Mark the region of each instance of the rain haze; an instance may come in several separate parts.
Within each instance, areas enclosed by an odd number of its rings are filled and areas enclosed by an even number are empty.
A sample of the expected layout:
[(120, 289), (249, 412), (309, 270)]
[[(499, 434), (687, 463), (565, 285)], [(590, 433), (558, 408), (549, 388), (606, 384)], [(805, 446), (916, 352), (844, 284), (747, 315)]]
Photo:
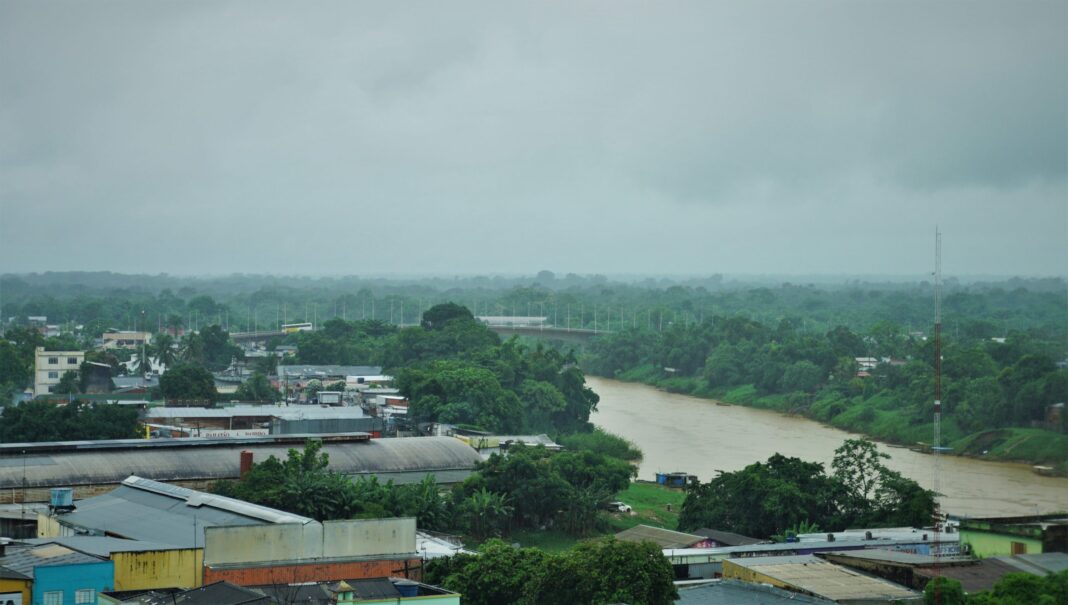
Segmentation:
[(95, 270), (159, 273), (405, 274), (560, 271), (645, 274), (786, 273), (923, 275), (931, 270), (935, 224), (944, 232), (945, 270), (956, 274), (1065, 275), (1068, 242), (1068, 2), (805, 2), (357, 3), (0, 2), (0, 271)]

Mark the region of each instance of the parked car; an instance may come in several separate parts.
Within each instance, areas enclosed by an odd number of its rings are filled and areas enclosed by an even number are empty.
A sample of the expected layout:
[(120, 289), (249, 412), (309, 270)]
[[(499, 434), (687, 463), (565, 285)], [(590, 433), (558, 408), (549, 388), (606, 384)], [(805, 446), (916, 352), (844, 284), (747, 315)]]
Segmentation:
[(632, 512), (632, 507), (620, 501), (613, 501), (605, 505), (606, 509), (612, 512), (624, 513), (628, 513)]

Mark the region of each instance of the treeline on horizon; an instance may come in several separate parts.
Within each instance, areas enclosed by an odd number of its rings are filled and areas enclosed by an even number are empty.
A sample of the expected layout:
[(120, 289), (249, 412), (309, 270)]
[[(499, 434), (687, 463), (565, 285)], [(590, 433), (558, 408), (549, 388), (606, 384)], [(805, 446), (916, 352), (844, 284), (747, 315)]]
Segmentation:
[[(275, 329), (280, 323), (312, 321), (319, 325), (334, 316), (349, 320), (375, 320), (396, 325), (416, 325), (424, 311), (438, 303), (453, 302), (466, 306), (476, 315), (544, 315), (556, 326), (616, 331), (626, 326), (662, 329), (671, 325), (701, 323), (706, 317), (739, 315), (772, 325), (784, 318), (798, 318), (804, 331), (826, 331), (839, 325), (863, 332), (880, 321), (891, 321), (911, 331), (928, 330), (933, 322), (933, 288), (928, 281), (866, 282), (848, 278), (836, 283), (803, 283), (730, 280), (721, 275), (689, 279), (611, 280), (604, 276), (556, 275), (545, 270), (534, 277), (474, 277), (407, 279), (344, 277), (305, 278), (246, 275), (206, 278), (88, 273), (7, 274), (0, 276), (0, 318), (23, 324), (29, 316), (47, 316), (50, 324), (84, 324), (87, 333), (98, 335), (108, 329), (202, 328), (217, 323), (230, 332)], [(1068, 346), (1068, 325), (1065, 321), (1068, 285), (1063, 278), (1014, 278), (1001, 281), (965, 282), (947, 278), (944, 287), (944, 321), (947, 334), (972, 329), (971, 322), (983, 322), (991, 336), (1003, 336), (1012, 331), (1032, 331)]]

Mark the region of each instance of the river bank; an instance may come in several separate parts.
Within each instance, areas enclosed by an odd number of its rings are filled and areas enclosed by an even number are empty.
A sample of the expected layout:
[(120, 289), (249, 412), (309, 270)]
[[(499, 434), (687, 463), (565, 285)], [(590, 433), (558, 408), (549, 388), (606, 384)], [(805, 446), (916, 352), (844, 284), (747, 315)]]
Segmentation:
[[(597, 412), (590, 418), (596, 425), (631, 440), (643, 450), (644, 456), (639, 467), (639, 478), (652, 480), (658, 471), (687, 471), (708, 482), (718, 471), (735, 471), (779, 453), (830, 465), (836, 448), (855, 434), (799, 416), (739, 405), (716, 405), (710, 400), (687, 395), (669, 393), (646, 385), (588, 376), (589, 386), (602, 397)], [(1036, 475), (1027, 465), (954, 456), (940, 456), (940, 499), (944, 509), (953, 514), (973, 516), (1033, 514), (1068, 510), (1068, 479)], [(880, 443), (878, 448), (891, 456), (887, 466), (918, 482), (926, 488), (934, 489), (935, 475), (932, 456)]]
[[(815, 400), (804, 406), (797, 406), (797, 398), (791, 395), (760, 395), (751, 384), (731, 389), (709, 390), (699, 380), (686, 378), (668, 378), (657, 376), (647, 368), (638, 368), (607, 379), (641, 384), (669, 392), (721, 403), (751, 407), (804, 418), (892, 445), (921, 449), (930, 444), (933, 427), (931, 423), (911, 424), (901, 415), (874, 405), (857, 404), (843, 407), (842, 400)], [(943, 445), (951, 448), (948, 454), (990, 461), (1009, 462), (1047, 467), (1054, 476), (1068, 477), (1068, 435), (1035, 428), (1006, 427), (966, 434), (955, 434), (944, 425), (943, 434), (946, 438)]]

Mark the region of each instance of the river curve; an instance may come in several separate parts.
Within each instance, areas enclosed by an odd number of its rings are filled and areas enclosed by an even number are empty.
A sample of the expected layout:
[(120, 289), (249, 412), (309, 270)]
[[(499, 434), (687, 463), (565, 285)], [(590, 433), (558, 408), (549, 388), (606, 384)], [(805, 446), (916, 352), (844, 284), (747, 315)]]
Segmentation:
[[(775, 453), (824, 463), (829, 470), (834, 451), (846, 439), (856, 435), (804, 418), (735, 405), (722, 405), (706, 399), (665, 392), (646, 385), (588, 376), (587, 383), (600, 397), (598, 409), (590, 418), (596, 425), (631, 440), (642, 449), (644, 456), (639, 468), (639, 478), (652, 480), (658, 471), (686, 471), (707, 482), (718, 471), (736, 471), (754, 462), (765, 460)], [(1068, 511), (1068, 479), (1035, 475), (1029, 465), (987, 461), (955, 456), (939, 456), (941, 505), (946, 513), (965, 516), (1003, 516)], [(934, 456), (879, 443), (880, 450), (892, 455), (887, 466), (931, 489), (935, 484)]]

